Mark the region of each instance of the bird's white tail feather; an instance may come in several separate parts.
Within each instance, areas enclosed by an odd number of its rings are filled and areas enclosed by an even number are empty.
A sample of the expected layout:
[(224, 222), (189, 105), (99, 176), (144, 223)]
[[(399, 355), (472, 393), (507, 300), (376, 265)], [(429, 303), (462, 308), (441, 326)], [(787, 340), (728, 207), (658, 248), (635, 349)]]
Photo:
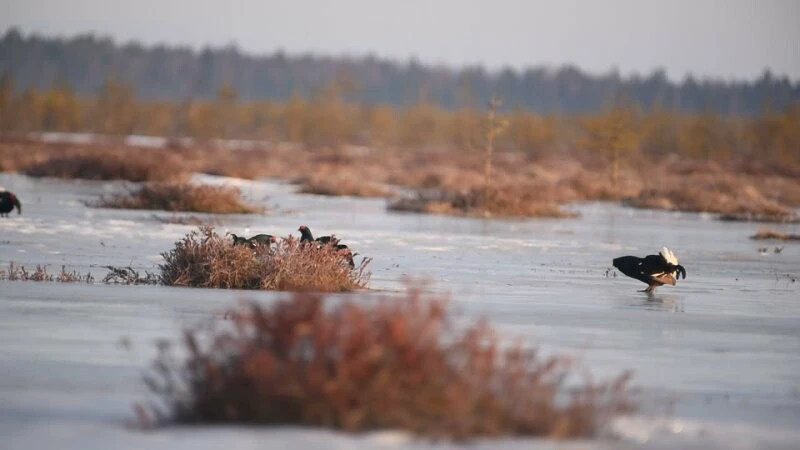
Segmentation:
[(663, 247), (660, 253), (668, 263), (675, 265), (679, 264), (678, 263), (678, 259), (677, 258), (672, 251), (670, 251), (667, 247)]

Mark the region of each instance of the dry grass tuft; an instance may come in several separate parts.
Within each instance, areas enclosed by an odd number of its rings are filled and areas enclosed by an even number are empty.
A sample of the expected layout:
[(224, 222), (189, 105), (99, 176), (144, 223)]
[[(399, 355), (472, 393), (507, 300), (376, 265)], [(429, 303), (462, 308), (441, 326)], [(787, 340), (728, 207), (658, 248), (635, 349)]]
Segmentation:
[(319, 176), (309, 178), (302, 183), (299, 192), (303, 193), (330, 196), (378, 197), (387, 197), (392, 195), (392, 190), (383, 184), (364, 181), (357, 178), (345, 177), (338, 178), (332, 177), (320, 177)]
[(775, 230), (769, 229), (759, 229), (756, 234), (750, 236), (750, 239), (757, 240), (772, 240), (791, 241), (795, 241), (800, 240), (800, 235), (796, 234), (783, 233)]
[(185, 175), (176, 159), (165, 155), (161, 157), (145, 157), (145, 154), (154, 152), (140, 152), (128, 151), (127, 153), (91, 154), (80, 154), (55, 157), (30, 165), (23, 170), (24, 174), (34, 177), (51, 177), (69, 179), (108, 180), (124, 180), (136, 182), (152, 181), (161, 182), (185, 178)]
[(242, 306), (229, 315), (233, 321), (202, 330), (186, 330), (183, 340), (189, 357), (181, 364), (172, 354), (168, 345), (163, 345), (152, 372), (145, 379), (150, 390), (161, 400), (161, 407), (151, 406), (155, 421), (139, 406), (140, 417), (148, 423), (229, 423), (271, 425), (308, 425), (356, 432), (383, 429), (403, 429), (425, 437), (463, 440), (468, 438), (524, 435), (560, 438), (592, 436), (613, 415), (634, 410), (628, 388), (630, 373), (626, 373), (608, 382), (567, 389), (564, 380), (573, 372), (571, 358), (562, 356), (546, 357), (519, 344), (505, 345), (485, 320), (458, 334), (447, 314), (447, 299), (425, 297), (419, 288), (410, 288), (403, 297), (383, 297), (366, 307), (346, 299), (326, 308), (322, 294), (296, 293), (266, 308), (253, 302)]
[(130, 266), (126, 267), (118, 267), (108, 265), (110, 266), (103, 266), (110, 271), (103, 279), (103, 283), (110, 284), (141, 285), (150, 285), (157, 284), (159, 279), (157, 275), (148, 271), (144, 271), (144, 275)]
[(238, 188), (229, 186), (219, 186), (199, 185), (188, 183), (170, 183), (168, 184), (146, 184), (135, 190), (110, 196), (104, 196), (94, 202), (87, 203), (89, 206), (106, 208), (158, 210), (224, 214), (262, 213), (266, 209), (262, 207), (248, 204), (244, 201)]
[(741, 176), (726, 174), (697, 174), (681, 179), (672, 178), (667, 182), (662, 181), (643, 190), (635, 197), (626, 200), (627, 205), (639, 208), (717, 213), (722, 215), (724, 220), (776, 221), (775, 222), (791, 221), (797, 218), (791, 207), (781, 203), (771, 196), (767, 195), (767, 189), (757, 187), (755, 183)]
[(160, 267), (162, 284), (168, 285), (213, 288), (335, 292), (366, 288), (371, 273), (367, 269), (370, 259), (364, 258), (359, 265), (352, 269), (344, 252), (330, 246), (303, 245), (291, 236), (270, 246), (259, 246), (253, 250), (247, 246), (233, 246), (230, 240), (222, 238), (214, 232), (213, 227), (200, 227), (199, 231), (190, 232), (169, 251), (162, 254), (165, 261)]
[(199, 226), (203, 225), (208, 226), (218, 225), (220, 221), (213, 217), (203, 217), (191, 215), (181, 215), (173, 214), (169, 216), (162, 216), (154, 214), (151, 217), (160, 223), (165, 224), (190, 225)]
[(8, 270), (0, 269), (0, 280), (19, 281), (34, 281), (57, 282), (62, 282), (66, 283), (73, 282), (78, 282), (93, 283), (94, 279), (90, 273), (83, 275), (76, 271), (68, 272), (63, 265), (60, 272), (56, 274), (51, 274), (47, 272), (46, 266), (42, 265), (37, 265), (34, 271), (29, 271), (23, 266), (10, 262)]
[(494, 217), (548, 217), (553, 218), (576, 217), (575, 213), (562, 209), (558, 204), (537, 198), (536, 190), (517, 185), (500, 187), (489, 191), (488, 199), (482, 188), (473, 188), (467, 191), (418, 190), (413, 197), (401, 197), (390, 202), (387, 207), (391, 211), (455, 215)]

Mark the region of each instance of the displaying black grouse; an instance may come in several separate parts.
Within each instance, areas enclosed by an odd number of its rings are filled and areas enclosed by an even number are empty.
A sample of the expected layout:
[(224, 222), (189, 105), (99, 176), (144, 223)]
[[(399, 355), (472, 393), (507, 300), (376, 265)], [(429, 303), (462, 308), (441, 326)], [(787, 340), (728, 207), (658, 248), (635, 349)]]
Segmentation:
[(0, 188), (0, 217), (8, 217), (9, 213), (16, 207), (18, 214), (21, 214), (21, 204), (17, 196), (11, 192), (4, 189), (5, 188)]
[(686, 271), (682, 265), (678, 264), (678, 259), (668, 248), (664, 247), (658, 255), (648, 255), (644, 258), (632, 256), (625, 256), (613, 259), (613, 266), (620, 270), (624, 274), (629, 277), (636, 279), (648, 284), (648, 288), (642, 291), (649, 294), (653, 292), (656, 287), (666, 284), (674, 286), (678, 278), (686, 279)]

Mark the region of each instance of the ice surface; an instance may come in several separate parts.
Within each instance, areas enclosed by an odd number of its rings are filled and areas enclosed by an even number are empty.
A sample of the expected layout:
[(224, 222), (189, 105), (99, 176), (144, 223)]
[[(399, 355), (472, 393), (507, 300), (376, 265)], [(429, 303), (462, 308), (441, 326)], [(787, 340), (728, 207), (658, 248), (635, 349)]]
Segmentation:
[[(715, 222), (705, 215), (635, 210), (597, 203), (570, 206), (583, 214), (577, 219), (490, 220), (388, 213), (383, 200), (296, 195), (292, 186), (267, 180), (251, 181), (197, 175), (199, 182), (236, 184), (251, 200), (273, 208), (270, 214), (223, 216), (218, 230), (244, 234), (298, 235), (297, 226), (306, 224), (318, 235), (334, 233), (362, 255), (373, 257), (372, 289), (393, 292), (403, 289), (402, 276), (426, 277), (434, 290), (452, 293), (464, 323), (486, 314), (505, 335), (518, 336), (546, 351), (575, 353), (597, 378), (633, 369), (646, 406), (640, 414), (615, 421), (609, 432), (624, 439), (620, 442), (601, 440), (573, 442), (571, 448), (797, 448), (800, 419), (800, 280), (800, 246), (787, 245), (782, 253), (759, 254), (757, 248), (770, 244), (748, 240), (757, 224)], [(275, 293), (186, 289), (145, 286), (64, 285), (0, 281), (0, 448), (244, 448), (431, 448), (396, 432), (361, 436), (306, 429), (176, 428), (144, 433), (123, 426), (133, 419), (131, 404), (146, 397), (139, 376), (154, 356), (156, 340), (176, 337), (182, 326), (218, 318), (240, 297), (272, 302)], [(47, 264), (51, 273), (63, 266), (102, 278), (107, 264), (154, 270), (162, 253), (194, 226), (160, 224), (152, 215), (169, 216), (165, 212), (92, 209), (80, 202), (124, 188), (125, 184), (31, 179), (20, 175), (0, 174), (0, 184), (21, 197), (24, 214), (0, 220), (0, 267), (11, 261), (26, 265)], [(650, 299), (638, 291), (645, 285), (623, 276), (606, 276), (614, 256), (655, 254), (664, 245), (675, 251), (688, 276), (675, 287), (664, 286)], [(530, 448), (529, 439), (478, 443), (476, 448)], [(797, 234), (799, 225), (776, 227)], [(557, 443), (536, 442), (543, 447), (564, 448)], [(130, 350), (119, 344), (123, 338), (131, 343)]]

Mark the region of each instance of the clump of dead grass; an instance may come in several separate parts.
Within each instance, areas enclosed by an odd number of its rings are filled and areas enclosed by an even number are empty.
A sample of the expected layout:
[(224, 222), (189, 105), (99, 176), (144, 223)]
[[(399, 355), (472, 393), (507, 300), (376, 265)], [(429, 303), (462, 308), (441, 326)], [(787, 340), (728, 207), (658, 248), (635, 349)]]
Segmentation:
[(409, 197), (401, 197), (393, 200), (386, 206), (390, 211), (473, 216), (494, 217), (547, 217), (554, 218), (575, 217), (575, 213), (562, 209), (558, 204), (538, 198), (535, 189), (519, 185), (509, 185), (491, 189), (488, 194), (481, 188), (475, 187), (466, 191), (426, 190), (419, 190)]
[(63, 265), (60, 272), (55, 274), (48, 273), (46, 266), (37, 264), (35, 269), (32, 271), (27, 270), (24, 266), (16, 264), (10, 261), (8, 270), (0, 269), (0, 280), (19, 281), (59, 282), (67, 283), (72, 282), (78, 282), (93, 283), (94, 279), (90, 273), (84, 275), (76, 271), (67, 271)]
[(797, 234), (785, 233), (770, 229), (759, 229), (754, 235), (750, 236), (750, 239), (757, 240), (771, 240), (792, 241), (796, 241), (800, 240), (800, 235)]
[(726, 173), (691, 173), (680, 178), (668, 175), (654, 178), (647, 187), (641, 190), (637, 195), (626, 200), (626, 204), (632, 207), (667, 210), (677, 210), (691, 212), (703, 212), (720, 214), (722, 220), (741, 220), (782, 222), (796, 220), (797, 217), (791, 207), (778, 201), (775, 197), (769, 194), (770, 190), (766, 188), (757, 181), (746, 176)]
[(738, 193), (728, 192), (717, 190), (702, 190), (698, 189), (686, 190), (679, 188), (649, 189), (642, 190), (637, 197), (625, 200), (625, 204), (632, 207), (676, 211), (717, 213), (722, 215), (724, 220), (761, 221), (769, 221), (780, 222), (793, 220), (796, 216), (790, 208), (763, 197), (758, 191), (745, 189)]
[(201, 185), (189, 183), (169, 183), (163, 184), (146, 184), (134, 190), (109, 196), (102, 196), (97, 201), (86, 203), (90, 206), (106, 208), (131, 209), (140, 209), (223, 214), (236, 214), (259, 213), (264, 212), (266, 208), (246, 203), (238, 188), (230, 186), (221, 186)]
[(248, 246), (233, 246), (230, 240), (220, 237), (212, 227), (201, 226), (199, 230), (189, 233), (169, 251), (162, 254), (164, 261), (160, 266), (160, 282), (166, 285), (212, 288), (334, 292), (366, 288), (371, 273), (366, 269), (371, 260), (365, 257), (357, 267), (351, 268), (346, 254), (332, 246), (322, 246), (303, 244), (291, 236), (270, 246), (257, 246), (254, 250)]
[(213, 225), (217, 225), (221, 222), (213, 217), (205, 217), (190, 215), (179, 215), (174, 213), (169, 216), (162, 216), (154, 214), (151, 217), (160, 223), (165, 224), (190, 225), (198, 226), (203, 225), (211, 226)]
[(361, 180), (357, 178), (348, 177), (344, 176), (339, 178), (331, 177), (312, 177), (304, 181), (301, 185), (299, 192), (303, 193), (330, 196), (378, 197), (389, 197), (393, 191), (383, 184)]
[(447, 298), (425, 296), (419, 288), (411, 288), (402, 297), (384, 297), (366, 306), (345, 298), (328, 307), (322, 294), (296, 293), (266, 308), (256, 303), (244, 304), (230, 314), (232, 323), (185, 331), (183, 344), (189, 356), (181, 363), (172, 355), (168, 345), (163, 345), (152, 372), (144, 379), (161, 404), (138, 408), (140, 419), (147, 424), (184, 423), (223, 423), (318, 426), (355, 432), (383, 429), (400, 429), (431, 438), (458, 439), (520, 435), (562, 438), (591, 436), (614, 415), (635, 409), (629, 395), (629, 372), (607, 382), (566, 389), (565, 380), (573, 371), (571, 358), (564, 356), (546, 357), (518, 342), (507, 346), (485, 320), (458, 333), (447, 313)]
[(24, 174), (34, 177), (49, 177), (69, 179), (104, 180), (124, 180), (136, 182), (152, 181), (157, 182), (169, 181), (184, 178), (185, 174), (176, 160), (165, 155), (158, 156), (152, 151), (138, 151), (128, 150), (128, 152), (119, 152), (80, 154), (69, 155), (54, 157), (32, 164), (23, 170)]

